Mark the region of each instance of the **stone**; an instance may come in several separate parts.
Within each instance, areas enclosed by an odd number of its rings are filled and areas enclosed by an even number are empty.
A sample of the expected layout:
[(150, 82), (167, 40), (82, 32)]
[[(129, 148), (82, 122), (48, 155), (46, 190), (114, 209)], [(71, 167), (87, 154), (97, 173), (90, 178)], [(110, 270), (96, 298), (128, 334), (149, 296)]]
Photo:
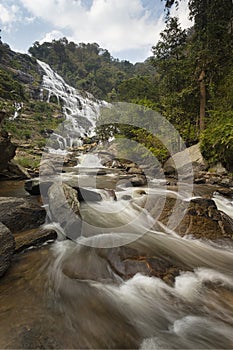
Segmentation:
[(36, 196), (41, 195), (41, 187), (42, 189), (43, 195), (45, 195), (46, 197), (49, 187), (54, 183), (51, 181), (43, 181), (41, 184), (39, 176), (38, 178), (33, 178), (29, 180), (25, 181), (24, 188), (30, 195)]
[(229, 178), (223, 178), (220, 183), (220, 185), (224, 186), (225, 187), (233, 187), (233, 180)]
[(142, 174), (143, 173), (142, 169), (134, 167), (130, 168), (129, 167), (128, 174)]
[(218, 188), (216, 192), (217, 192), (221, 195), (228, 198), (233, 198), (233, 189), (231, 188)]
[(0, 221), (10, 229), (12, 233), (23, 231), (29, 229), (36, 228), (43, 224), (44, 224), (46, 215), (45, 209), (38, 204), (34, 201), (34, 202), (29, 199), (25, 198), (7, 197), (0, 197)]
[(202, 198), (191, 199), (189, 207), (184, 217), (176, 229), (177, 233), (182, 236), (189, 235), (199, 239), (208, 239), (215, 240), (221, 238), (227, 238), (225, 237), (233, 238), (233, 220), (224, 213), (218, 210), (215, 203), (212, 199)]
[(100, 194), (94, 191), (78, 187), (79, 188), (76, 188), (78, 196), (78, 200), (81, 202), (97, 202), (102, 200), (102, 198)]
[(30, 179), (30, 176), (28, 172), (24, 167), (19, 164), (13, 159), (8, 163), (8, 170), (12, 178), (12, 176), (18, 179)]
[[(192, 146), (188, 148), (184, 151), (179, 152), (175, 154), (166, 161), (163, 168), (164, 169), (164, 173), (167, 175), (177, 174), (177, 172), (184, 173), (185, 173), (186, 169), (189, 171), (192, 164), (192, 166), (194, 173), (200, 172), (201, 171), (206, 170), (207, 166), (203, 157), (200, 151), (200, 145), (199, 143), (197, 144)], [(191, 164), (190, 163), (187, 163), (187, 151), (188, 151), (190, 159)]]
[(79, 209), (80, 205), (77, 194), (76, 190), (65, 184), (60, 185), (55, 183), (49, 188), (48, 193), (48, 201), (49, 209), (51, 220), (59, 224), (63, 230), (65, 235), (69, 238), (74, 240), (80, 236), (81, 232), (81, 221)]
[(138, 273), (140, 273), (147, 276), (160, 278), (164, 280), (167, 284), (172, 285), (174, 282), (175, 278), (180, 272), (180, 268), (172, 264), (168, 259), (152, 255), (142, 250), (135, 249), (128, 246), (123, 246), (118, 248), (112, 248), (108, 250), (101, 250), (98, 252), (100, 256), (106, 259), (109, 265), (114, 272), (114, 273), (118, 275), (125, 280), (127, 280), (131, 278)]
[(15, 253), (18, 253), (23, 251), (28, 248), (33, 247), (39, 246), (48, 241), (54, 241), (57, 237), (57, 233), (53, 230), (49, 230), (41, 228), (37, 229), (36, 229), (20, 233), (15, 235)]
[(227, 175), (228, 172), (227, 171), (223, 166), (221, 163), (217, 163), (216, 165), (208, 169), (210, 170), (207, 170), (211, 173), (216, 173), (218, 175)]
[(206, 183), (206, 179), (204, 177), (202, 178), (198, 178), (194, 179), (194, 183), (197, 184), (205, 184)]
[(5, 225), (0, 222), (0, 277), (3, 276), (9, 267), (11, 262), (12, 257), (14, 252), (15, 244), (14, 238), (11, 232)]
[(130, 179), (130, 182), (134, 188), (135, 187), (143, 186), (147, 185), (147, 181), (146, 176), (138, 174), (139, 175), (137, 175)]

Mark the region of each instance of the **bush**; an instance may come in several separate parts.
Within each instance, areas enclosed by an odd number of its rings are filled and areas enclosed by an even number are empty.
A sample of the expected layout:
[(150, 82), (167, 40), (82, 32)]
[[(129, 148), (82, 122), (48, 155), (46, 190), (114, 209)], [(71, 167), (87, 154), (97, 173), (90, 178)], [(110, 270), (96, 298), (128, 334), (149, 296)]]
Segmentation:
[(209, 163), (210, 165), (215, 163), (220, 162), (230, 171), (233, 171), (233, 111), (224, 112), (219, 111), (211, 112), (210, 111), (210, 115), (213, 119), (201, 136), (201, 150), (204, 157)]

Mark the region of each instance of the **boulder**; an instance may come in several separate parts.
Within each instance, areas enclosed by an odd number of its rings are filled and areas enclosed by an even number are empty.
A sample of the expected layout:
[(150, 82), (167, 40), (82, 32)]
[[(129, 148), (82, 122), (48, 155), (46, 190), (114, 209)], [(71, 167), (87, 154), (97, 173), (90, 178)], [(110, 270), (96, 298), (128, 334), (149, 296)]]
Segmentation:
[[(186, 212), (183, 218), (176, 228), (175, 230), (180, 236), (184, 236), (189, 235), (194, 237), (198, 239), (206, 239), (215, 240), (221, 238), (233, 238), (233, 220), (224, 213), (218, 210), (216, 204), (212, 199), (202, 198), (196, 198), (191, 200), (189, 206), (187, 210), (185, 209), (186, 204), (181, 201), (179, 205), (179, 209), (182, 215), (182, 210), (186, 210)], [(175, 203), (175, 199), (170, 198), (165, 204), (159, 219), (162, 223), (166, 225), (173, 211)]]
[(49, 210), (50, 216), (52, 221), (59, 223), (59, 224), (63, 230), (65, 235), (70, 239), (74, 239), (78, 238), (81, 232), (81, 222), (79, 210), (80, 206), (77, 195), (77, 191), (69, 186), (65, 184), (59, 185), (55, 183), (49, 188), (48, 193), (48, 200)]
[(102, 198), (100, 194), (96, 192), (91, 190), (78, 187), (79, 188), (76, 188), (78, 196), (79, 203), (80, 202), (97, 202), (102, 200)]
[(0, 197), (0, 221), (10, 229), (12, 233), (23, 231), (29, 229), (36, 228), (43, 224), (45, 221), (46, 214), (45, 209), (35, 202), (31, 201), (32, 200), (26, 198), (4, 197)]
[[(25, 191), (26, 191), (31, 195), (36, 196), (41, 195), (40, 180), (40, 179), (38, 176), (37, 178), (33, 178), (29, 180), (25, 181), (24, 187)], [(51, 181), (43, 181), (42, 183), (43, 195), (46, 195), (48, 191), (49, 187), (54, 183)]]
[(172, 264), (168, 259), (152, 255), (142, 250), (135, 249), (128, 246), (124, 246), (117, 248), (113, 248), (106, 250), (99, 250), (99, 254), (101, 257), (106, 259), (109, 265), (113, 271), (123, 279), (127, 280), (131, 278), (138, 273), (140, 273), (147, 276), (161, 278), (167, 283), (171, 285), (174, 283), (175, 278), (180, 272), (180, 268)]
[(138, 174), (139, 175), (136, 175), (130, 179), (130, 182), (134, 188), (135, 187), (143, 186), (147, 185), (147, 181), (146, 176)]
[(179, 172), (185, 173), (186, 169), (190, 170), (190, 163), (187, 163), (187, 150), (189, 153), (190, 161), (192, 164), (193, 170), (195, 174), (199, 172), (200, 171), (206, 170), (207, 166), (203, 157), (200, 150), (200, 145), (199, 143), (197, 144), (192, 146), (183, 151), (179, 152), (175, 154), (166, 161), (163, 167), (165, 175), (173, 175)]
[(131, 167), (133, 168), (129, 168), (128, 173), (129, 174), (142, 174), (143, 173), (142, 169), (135, 167)]
[(15, 244), (14, 238), (12, 234), (8, 228), (3, 224), (0, 221), (0, 277), (6, 272), (10, 265), (12, 257), (14, 252)]
[[(72, 176), (68, 177), (65, 177), (62, 179), (63, 183), (73, 188), (77, 191), (76, 195), (78, 196), (78, 200), (81, 202), (85, 201), (86, 202), (90, 201), (92, 202), (101, 201), (102, 199), (101, 195), (98, 193), (94, 191), (87, 189), (79, 187), (77, 187), (78, 182), (76, 177), (73, 180)], [(41, 195), (41, 187), (43, 190), (43, 195), (46, 196), (51, 185), (56, 184), (55, 180), (57, 179), (55, 178), (51, 178), (51, 181), (44, 181), (43, 177), (41, 178), (37, 177), (39, 178), (33, 178), (29, 180), (25, 181), (24, 187), (27, 192), (32, 195), (36, 196)], [(62, 178), (59, 178), (57, 183), (59, 184), (61, 179)]]
[(15, 253), (18, 253), (30, 247), (33, 247), (41, 245), (46, 242), (51, 240), (54, 241), (57, 237), (57, 233), (53, 230), (49, 230), (41, 228), (32, 230), (28, 231), (25, 231), (16, 235), (15, 236)]

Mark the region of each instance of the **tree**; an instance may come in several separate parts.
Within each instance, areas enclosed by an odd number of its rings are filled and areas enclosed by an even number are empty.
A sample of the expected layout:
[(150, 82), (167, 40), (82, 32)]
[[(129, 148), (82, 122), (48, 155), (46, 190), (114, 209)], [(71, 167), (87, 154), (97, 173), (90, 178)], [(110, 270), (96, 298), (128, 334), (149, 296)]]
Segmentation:
[(197, 111), (196, 107), (197, 97), (196, 87), (193, 81), (192, 73), (193, 69), (193, 63), (189, 56), (189, 37), (186, 30), (182, 30), (177, 18), (170, 18), (167, 19), (165, 30), (160, 35), (161, 39), (152, 49), (153, 54), (152, 63), (155, 67), (158, 75), (159, 102), (160, 110), (165, 117), (176, 126), (188, 144), (192, 144), (196, 139), (196, 119)]
[[(211, 91), (216, 90), (220, 80), (225, 73), (227, 68), (231, 62), (232, 52), (232, 41), (233, 5), (232, 0), (189, 0), (190, 18), (194, 20), (194, 34), (192, 40), (192, 49), (190, 54), (195, 63), (195, 72), (196, 80), (199, 86), (200, 100), (200, 109), (199, 118), (200, 130), (204, 130), (206, 113), (209, 107), (208, 100), (211, 96)], [(168, 19), (169, 17), (169, 10), (174, 5), (179, 6), (179, 0), (165, 0), (165, 6), (168, 11)]]

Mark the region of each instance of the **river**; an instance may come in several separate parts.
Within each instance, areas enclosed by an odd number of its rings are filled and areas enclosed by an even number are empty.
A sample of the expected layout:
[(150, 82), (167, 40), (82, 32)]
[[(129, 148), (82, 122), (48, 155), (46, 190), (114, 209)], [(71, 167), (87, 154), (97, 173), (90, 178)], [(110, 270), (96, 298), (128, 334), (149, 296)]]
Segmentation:
[[(106, 231), (99, 234), (95, 232), (76, 242), (69, 240), (63, 240), (37, 248), (31, 249), (14, 257), (12, 266), (1, 280), (0, 287), (0, 348), (30, 348), (121, 349), (125, 348), (156, 349), (233, 349), (233, 247), (228, 245), (213, 246), (210, 242), (178, 237), (157, 224), (148, 230), (147, 224), (150, 217), (141, 216), (139, 225), (135, 203), (139, 205), (140, 200), (136, 198), (134, 204), (122, 198), (123, 194), (129, 194), (130, 189), (122, 189), (116, 192), (118, 202), (108, 197), (100, 203), (82, 204), (81, 211), (86, 222), (91, 223), (94, 227), (105, 226)], [(168, 257), (180, 270), (173, 283), (166, 283), (160, 278), (147, 276), (142, 273), (138, 273), (125, 281), (102, 256), (112, 248), (97, 248), (101, 241), (101, 247), (108, 246), (108, 242), (121, 242), (127, 240), (127, 247), (155, 256), (160, 259)], [(1, 191), (1, 195), (22, 194), (22, 184), (5, 184), (5, 192)], [(161, 196), (169, 190), (152, 187), (151, 191)], [(222, 206), (226, 205), (223, 199), (217, 197)], [(197, 186), (196, 192), (202, 192), (203, 188)], [(122, 227), (128, 228), (122, 232)], [(146, 233), (141, 235), (143, 229)]]

